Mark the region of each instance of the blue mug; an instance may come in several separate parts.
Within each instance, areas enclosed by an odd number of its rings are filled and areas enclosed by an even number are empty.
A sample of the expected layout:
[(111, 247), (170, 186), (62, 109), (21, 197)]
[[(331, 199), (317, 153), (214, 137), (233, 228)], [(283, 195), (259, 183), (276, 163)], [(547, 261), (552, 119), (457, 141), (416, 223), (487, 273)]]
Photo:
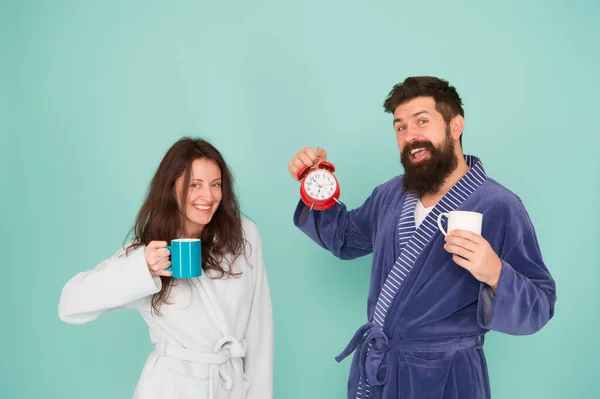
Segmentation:
[(165, 247), (171, 251), (171, 266), (164, 270), (172, 271), (172, 277), (177, 278), (195, 278), (201, 276), (202, 272), (201, 251), (201, 239), (175, 239), (171, 241), (171, 245)]

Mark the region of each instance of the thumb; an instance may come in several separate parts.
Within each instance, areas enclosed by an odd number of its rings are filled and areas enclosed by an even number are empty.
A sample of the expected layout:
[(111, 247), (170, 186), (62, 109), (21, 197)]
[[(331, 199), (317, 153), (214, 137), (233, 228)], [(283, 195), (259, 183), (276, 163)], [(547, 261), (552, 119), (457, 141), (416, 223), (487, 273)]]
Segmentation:
[(165, 241), (152, 241), (150, 246), (157, 249), (166, 247), (169, 244)]
[(321, 161), (326, 161), (327, 155), (327, 151), (322, 148), (318, 147), (316, 148), (317, 154), (320, 158)]

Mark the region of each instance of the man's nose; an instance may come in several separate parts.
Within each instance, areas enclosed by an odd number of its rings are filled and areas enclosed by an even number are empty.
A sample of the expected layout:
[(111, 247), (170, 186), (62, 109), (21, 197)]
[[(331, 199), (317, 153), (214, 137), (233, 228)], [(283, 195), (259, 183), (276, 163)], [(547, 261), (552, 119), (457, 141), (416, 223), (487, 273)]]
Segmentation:
[(406, 142), (409, 143), (414, 142), (417, 137), (417, 133), (416, 129), (410, 128), (412, 127), (407, 127), (406, 130)]

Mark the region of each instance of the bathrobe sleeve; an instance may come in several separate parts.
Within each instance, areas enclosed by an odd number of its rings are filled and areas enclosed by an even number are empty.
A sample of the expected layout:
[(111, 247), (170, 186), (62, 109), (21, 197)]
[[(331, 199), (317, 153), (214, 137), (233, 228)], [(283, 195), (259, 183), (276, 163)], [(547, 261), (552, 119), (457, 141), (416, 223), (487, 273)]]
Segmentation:
[(104, 261), (91, 270), (79, 273), (67, 282), (63, 289), (58, 308), (59, 317), (64, 322), (71, 324), (84, 324), (94, 320), (107, 311), (136, 307), (140, 300), (160, 291), (162, 282), (158, 276), (152, 276), (149, 271), (144, 256), (144, 247), (140, 247), (126, 256), (124, 250), (120, 250), (110, 258)]
[(252, 251), (251, 264), (255, 271), (255, 286), (249, 319), (245, 337), (247, 345), (247, 352), (244, 358), (244, 371), (252, 383), (248, 392), (246, 399), (271, 399), (273, 394), (273, 373), (274, 339), (272, 309), (269, 287), (265, 268), (260, 237), (256, 226), (252, 225), (249, 232)]
[(480, 288), (478, 311), (478, 321), (481, 327), (513, 335), (520, 335), (533, 334), (542, 328), (553, 316), (556, 299), (556, 291), (555, 282), (544, 264), (534, 228), (523, 206), (519, 203), (519, 207), (516, 213), (511, 216), (511, 220), (506, 236), (513, 238), (508, 241), (507, 249), (500, 254), (502, 265), (500, 276), (495, 295), (489, 286), (482, 284)]
[(337, 204), (327, 210), (321, 211), (310, 210), (301, 200), (298, 204), (293, 219), (295, 225), (310, 238), (322, 247), (330, 251), (335, 256), (341, 259), (354, 259), (371, 253), (373, 248), (374, 224), (377, 217), (378, 206), (379, 186), (359, 208), (348, 211), (344, 204)]

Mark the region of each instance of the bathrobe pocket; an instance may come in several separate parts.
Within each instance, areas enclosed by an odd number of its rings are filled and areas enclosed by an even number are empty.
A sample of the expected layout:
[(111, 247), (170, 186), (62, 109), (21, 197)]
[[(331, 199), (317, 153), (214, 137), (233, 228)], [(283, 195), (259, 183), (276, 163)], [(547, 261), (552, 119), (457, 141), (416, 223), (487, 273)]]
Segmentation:
[(163, 399), (187, 399), (192, 398), (205, 399), (209, 398), (209, 380), (201, 380), (193, 377), (171, 372), (167, 372), (166, 379), (162, 395)]
[(245, 376), (244, 375), (243, 388), (243, 398), (246, 398), (249, 390), (252, 384), (252, 382)]
[[(162, 396), (163, 399), (187, 399), (191, 398), (198, 399), (205, 399), (209, 398), (209, 380), (203, 380), (169, 371), (164, 385)], [(246, 398), (252, 383), (245, 375), (242, 390), (242, 398)], [(218, 381), (215, 383), (219, 384), (222, 382)]]
[(440, 358), (426, 359), (405, 354), (401, 354), (399, 358), (398, 387), (399, 393), (399, 397), (410, 399), (442, 399), (446, 383), (453, 360), (453, 356)]

